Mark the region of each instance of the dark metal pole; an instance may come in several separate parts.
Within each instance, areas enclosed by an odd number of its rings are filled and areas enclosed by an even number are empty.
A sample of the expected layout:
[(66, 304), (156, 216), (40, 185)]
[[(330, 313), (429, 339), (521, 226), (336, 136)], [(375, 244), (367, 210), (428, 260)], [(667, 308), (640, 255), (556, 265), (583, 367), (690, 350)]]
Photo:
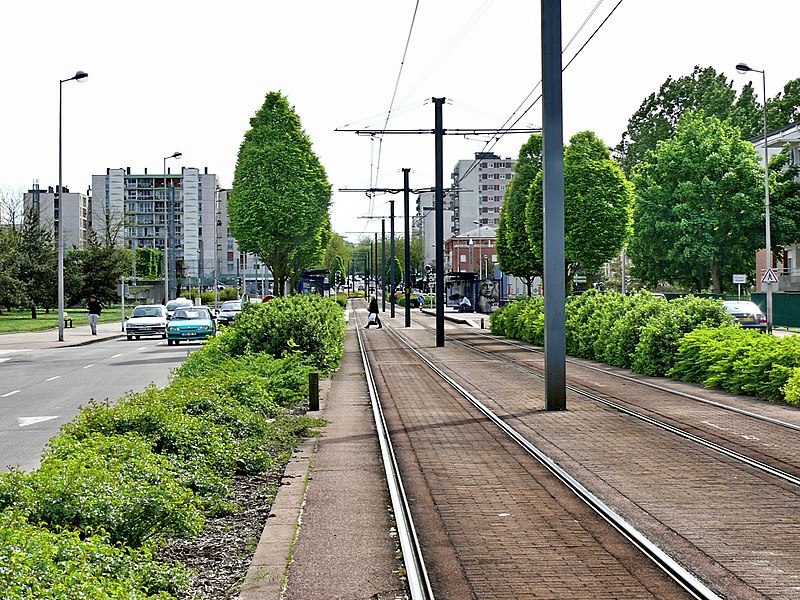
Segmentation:
[(394, 201), (392, 198), (390, 201), (390, 283), (390, 317), (395, 318), (395, 296), (396, 280), (395, 265), (396, 259), (395, 236), (395, 228), (394, 224), (395, 210)]
[(545, 402), (547, 411), (566, 410), (566, 396), (565, 283), (564, 218), (563, 114), (562, 105), (562, 75), (561, 0), (542, 0), (541, 10), (543, 127), (543, 167), (544, 269), (545, 321), (544, 325), (545, 367)]
[(386, 235), (385, 220), (383, 217), (381, 220), (382, 227), (381, 248), (381, 272), (380, 277), (382, 293), (382, 312), (386, 312), (386, 287), (385, 283), (386, 263)]
[(404, 180), (404, 250), (405, 272), (404, 276), (405, 288), (405, 327), (411, 327), (411, 313), (410, 300), (411, 276), (410, 272), (411, 268), (410, 261), (410, 220), (409, 197), (410, 192), (409, 183), (409, 178), (410, 168), (403, 168)]
[(445, 99), (446, 98), (432, 98), (435, 108), (435, 202), (436, 278), (436, 347), (444, 347), (445, 343), (444, 328), (444, 309), (445, 301), (444, 278), (444, 236), (443, 181), (443, 126), (442, 109)]
[(373, 268), (373, 282), (375, 291), (376, 299), (378, 292), (378, 249), (378, 234), (376, 231), (374, 234), (374, 242), (373, 249), (374, 247)]

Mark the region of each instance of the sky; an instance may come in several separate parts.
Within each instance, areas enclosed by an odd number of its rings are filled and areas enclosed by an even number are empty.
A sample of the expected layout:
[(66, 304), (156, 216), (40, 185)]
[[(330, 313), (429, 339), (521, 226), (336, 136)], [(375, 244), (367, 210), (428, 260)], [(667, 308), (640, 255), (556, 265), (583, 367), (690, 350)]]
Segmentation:
[[(402, 188), (402, 168), (411, 168), (411, 188), (434, 186), (434, 140), (432, 135), (361, 136), (336, 129), (433, 129), (433, 97), (447, 97), (443, 113), (444, 128), (501, 128), (527, 108), (540, 93), (540, 3), (521, 0), (229, 0), (139, 0), (135, 2), (28, 0), (0, 2), (0, 51), (3, 83), (0, 95), (0, 191), (14, 193), (29, 189), (35, 181), (45, 188), (58, 184), (58, 124), (59, 86), (63, 93), (63, 182), (72, 191), (87, 191), (93, 174), (104, 174), (107, 168), (130, 167), (132, 172), (163, 173), (163, 158), (179, 150), (184, 156), (166, 161), (173, 172), (185, 165), (218, 174), (222, 188), (232, 186), (238, 150), (251, 119), (270, 91), (280, 91), (295, 108), (332, 185), (332, 223), (334, 231), (356, 242), (359, 233), (380, 231), (381, 221), (364, 217), (389, 215), (388, 196), (339, 191), (372, 187)], [(767, 97), (774, 97), (789, 80), (800, 77), (796, 41), (796, 0), (621, 0), (567, 0), (563, 0), (562, 29), (565, 65), (614, 11), (563, 74), (564, 142), (577, 131), (592, 130), (610, 147), (617, 146), (632, 114), (668, 78), (689, 75), (696, 64), (723, 72), (738, 90), (752, 79), (760, 100), (761, 74), (738, 75), (734, 66), (741, 61), (766, 72)], [(509, 134), (499, 139), (447, 136), (444, 141), (445, 186), (456, 162), (487, 150), (515, 159), (528, 134)], [(541, 127), (540, 100), (520, 120), (517, 127)], [(80, 70), (89, 73), (87, 80), (58, 83)], [(402, 202), (396, 202), (396, 215), (402, 216)]]

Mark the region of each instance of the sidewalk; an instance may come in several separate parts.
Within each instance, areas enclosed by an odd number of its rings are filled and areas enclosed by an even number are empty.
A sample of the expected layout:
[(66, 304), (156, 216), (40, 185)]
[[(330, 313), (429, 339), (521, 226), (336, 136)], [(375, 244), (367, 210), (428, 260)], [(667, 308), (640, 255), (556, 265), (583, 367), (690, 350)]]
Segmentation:
[[(329, 389), (321, 390), (320, 413), (308, 412), (308, 416), (322, 416), (327, 422), (319, 437), (310, 439), (297, 448), (288, 466), (240, 594), (240, 600), (325, 600), (363, 598), (387, 599), (404, 598), (405, 586), (400, 579), (401, 564), (397, 555), (388, 506), (389, 498), (354, 322), (350, 319), (341, 366), (328, 383)], [(280, 595), (285, 582), (286, 591)]]
[(97, 335), (93, 336), (88, 324), (76, 326), (72, 328), (64, 328), (63, 341), (58, 341), (58, 328), (37, 332), (25, 332), (0, 334), (0, 354), (7, 352), (23, 350), (73, 347), (125, 336), (120, 322), (98, 323)]

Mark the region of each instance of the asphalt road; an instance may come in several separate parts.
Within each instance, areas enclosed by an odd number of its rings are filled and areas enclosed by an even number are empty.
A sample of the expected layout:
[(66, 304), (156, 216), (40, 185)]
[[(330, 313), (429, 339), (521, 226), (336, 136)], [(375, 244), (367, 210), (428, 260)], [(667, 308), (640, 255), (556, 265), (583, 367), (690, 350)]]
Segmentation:
[(123, 337), (86, 345), (57, 348), (22, 348), (4, 353), (0, 367), (0, 471), (8, 471), (12, 466), (31, 471), (38, 466), (41, 454), (48, 440), (91, 399), (115, 401), (127, 392), (141, 390), (152, 383), (162, 388), (168, 383), (170, 372), (182, 363), (189, 353), (200, 348), (201, 344), (182, 344), (178, 346), (167, 346), (166, 341), (157, 337), (128, 341)]

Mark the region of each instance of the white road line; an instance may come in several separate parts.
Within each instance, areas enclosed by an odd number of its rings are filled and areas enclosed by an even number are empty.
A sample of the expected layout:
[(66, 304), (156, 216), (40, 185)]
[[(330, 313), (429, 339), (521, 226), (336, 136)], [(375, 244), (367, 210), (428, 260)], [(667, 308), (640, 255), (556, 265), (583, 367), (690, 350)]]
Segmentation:
[(10, 360), (10, 356), (9, 358), (0, 358), (0, 362), (5, 362), (9, 360)]
[(83, 369), (87, 369), (94, 366), (94, 363), (87, 365), (83, 367)]
[(22, 390), (15, 390), (1, 395), (0, 396), (1, 397), (5, 398), (20, 392)]
[(47, 382), (55, 380), (60, 378), (60, 376), (54, 376), (44, 380)]
[(19, 427), (24, 427), (35, 424), (59, 418), (56, 416), (41, 416), (39, 417), (21, 417), (17, 419)]
[(116, 354), (111, 357), (112, 359), (115, 358), (122, 356), (123, 356), (123, 353), (120, 353)]

